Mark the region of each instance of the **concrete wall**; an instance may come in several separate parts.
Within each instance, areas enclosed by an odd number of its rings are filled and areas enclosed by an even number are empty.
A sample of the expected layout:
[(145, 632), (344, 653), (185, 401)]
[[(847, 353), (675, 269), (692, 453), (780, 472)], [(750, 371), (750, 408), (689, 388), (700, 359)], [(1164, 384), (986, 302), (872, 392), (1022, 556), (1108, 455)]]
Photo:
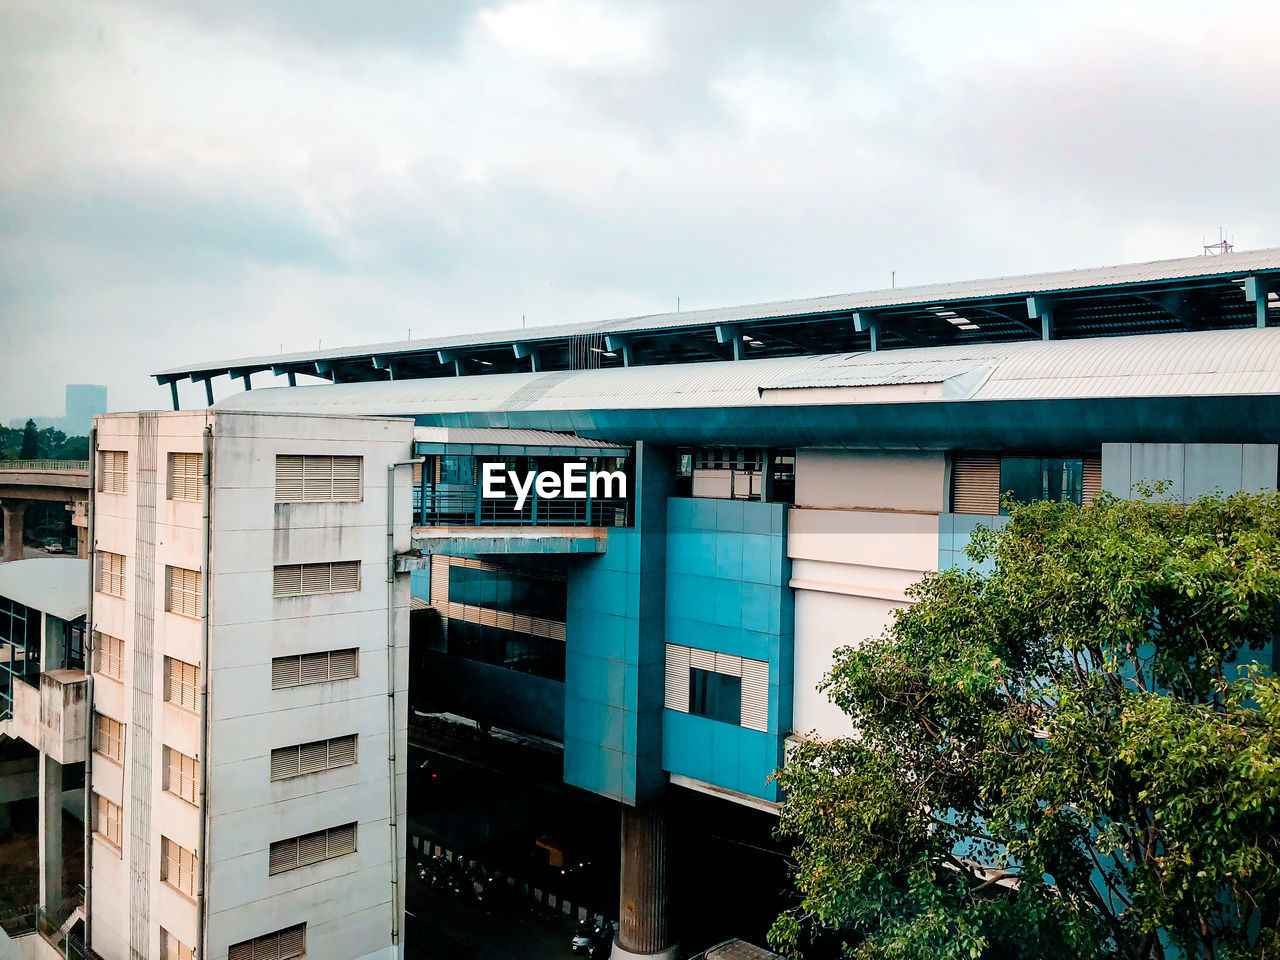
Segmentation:
[[(403, 890), (404, 855), (390, 849), (387, 702), (386, 463), (408, 457), (412, 427), (405, 421), (196, 412), (100, 417), (99, 448), (130, 451), (128, 494), (96, 494), (95, 547), (126, 555), (126, 598), (95, 594), (95, 627), (125, 641), (124, 682), (95, 675), (95, 707), (127, 724), (124, 768), (96, 754), (92, 758), (92, 789), (124, 808), (121, 848), (94, 836), (92, 878), (93, 948), (107, 960), (126, 960), (132, 950), (157, 957), (161, 925), (188, 946), (196, 946), (196, 903), (159, 879), (162, 835), (201, 855), (206, 870), (209, 960), (226, 956), (229, 945), (300, 922), (308, 923), (307, 955), (337, 960), (390, 950), (393, 863)], [(168, 452), (201, 452), (205, 422), (214, 423), (214, 484), (209, 608), (211, 659), (201, 664), (201, 620), (165, 612), (165, 565), (199, 570), (202, 565), (202, 505), (167, 499)], [(364, 457), (364, 499), (357, 503), (276, 506), (273, 499), (276, 453), (358, 453)], [(270, 842), (353, 821), (359, 822), (358, 853), (269, 878), (266, 861)], [(361, 560), (361, 588), (357, 593), (274, 600), (271, 593), (275, 563)], [(269, 779), (270, 749), (348, 733), (359, 735), (357, 765), (273, 784)], [(361, 648), (358, 679), (272, 692), (271, 657), (354, 646)], [(209, 685), (210, 755), (202, 756), (199, 715), (162, 701), (164, 655), (202, 666)], [(208, 765), (207, 850), (199, 851), (200, 809), (163, 790), (163, 748), (166, 744)], [(400, 576), (395, 587), (397, 647), (395, 736), (403, 758), (407, 731), (408, 577)], [(397, 475), (398, 550), (407, 548), (411, 493), (407, 468)], [(402, 835), (406, 780), (402, 767), (396, 788)]]
[(797, 734), (833, 737), (852, 733), (849, 719), (816, 689), (831, 666), (835, 649), (879, 634), (890, 621), (893, 610), (906, 605), (905, 588), (938, 565), (938, 516), (945, 508), (945, 457), (941, 452), (799, 449), (796, 467), (796, 505), (788, 514), (788, 555), (792, 561), (791, 585), (795, 590), (794, 697), (792, 728)]
[(1134, 496), (1133, 485), (1140, 484), (1152, 485), (1163, 481), (1169, 483), (1164, 496), (1175, 501), (1187, 502), (1214, 492), (1228, 494), (1241, 491), (1256, 491), (1276, 488), (1278, 469), (1277, 444), (1233, 444), (1105, 443), (1102, 447), (1102, 481), (1104, 490), (1122, 498)]

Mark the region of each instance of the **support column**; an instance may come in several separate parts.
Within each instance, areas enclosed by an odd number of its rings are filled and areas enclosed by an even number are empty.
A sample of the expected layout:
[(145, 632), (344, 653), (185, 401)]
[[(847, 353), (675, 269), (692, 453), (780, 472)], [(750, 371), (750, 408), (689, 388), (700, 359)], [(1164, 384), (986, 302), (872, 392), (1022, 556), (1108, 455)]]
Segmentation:
[(61, 911), (63, 900), (63, 851), (62, 847), (63, 799), (63, 766), (46, 754), (41, 753), (39, 763), (39, 809), (40, 891), (39, 902), (46, 914), (52, 916)]
[(5, 545), (4, 546), (4, 560), (8, 561), (24, 559), (23, 546), (24, 516), (28, 503), (20, 500), (4, 500), (0, 504), (3, 508)]
[(673, 943), (668, 912), (668, 868), (665, 812), (658, 802), (642, 806), (622, 808), (619, 928), (611, 956), (616, 960), (643, 958), (647, 960), (673, 960), (677, 955), (677, 945)]

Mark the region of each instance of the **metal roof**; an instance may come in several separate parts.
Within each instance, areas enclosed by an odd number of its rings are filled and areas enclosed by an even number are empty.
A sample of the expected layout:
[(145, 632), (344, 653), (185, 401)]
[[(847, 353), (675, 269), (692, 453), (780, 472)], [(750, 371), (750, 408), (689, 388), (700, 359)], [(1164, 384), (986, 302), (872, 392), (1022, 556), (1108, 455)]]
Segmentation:
[(86, 615), (87, 607), (88, 577), (88, 560), (74, 558), (34, 558), (0, 564), (0, 596), (67, 621)]
[[(573, 368), (572, 350), (591, 351), (600, 366), (615, 366), (829, 353), (868, 346), (870, 325), (879, 325), (880, 347), (1018, 340), (1041, 336), (1040, 309), (1054, 311), (1053, 336), (1066, 338), (1256, 325), (1267, 317), (1267, 294), (1280, 290), (1280, 248), (990, 279), (935, 284), (517, 330), (502, 330), (198, 363), (166, 369), (154, 375), (161, 384), (187, 379), (206, 382), (219, 375), (246, 377), (256, 372), (317, 375), (335, 382), (496, 374), (516, 370)], [(597, 338), (575, 348), (572, 338)], [(1246, 288), (1248, 278), (1259, 280), (1260, 286)]]
[[(857, 388), (929, 383), (952, 385), (938, 399), (957, 401), (1280, 394), (1280, 328), (1255, 328), (1063, 341), (1032, 341), (907, 349), (885, 352), (647, 367), (275, 388), (234, 394), (216, 404), (220, 410), (416, 416), (497, 411), (584, 411), (600, 409), (675, 409), (887, 402), (883, 394), (865, 398)], [(797, 393), (797, 388), (821, 388), (821, 396)]]

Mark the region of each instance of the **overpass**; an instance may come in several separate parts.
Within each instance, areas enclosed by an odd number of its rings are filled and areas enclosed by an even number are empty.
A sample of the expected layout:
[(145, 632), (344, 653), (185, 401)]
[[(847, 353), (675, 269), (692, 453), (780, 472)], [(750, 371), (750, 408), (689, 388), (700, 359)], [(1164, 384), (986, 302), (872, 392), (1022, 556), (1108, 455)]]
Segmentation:
[[(89, 461), (34, 460), (0, 461), (0, 506), (3, 510), (4, 530), (4, 560), (21, 560), (23, 556), (23, 520), (26, 508), (31, 502), (58, 502), (73, 504), (87, 501), (90, 490)], [(85, 544), (82, 536), (78, 536), (83, 556)], [(77, 510), (77, 517), (72, 520), (79, 527), (84, 525), (76, 522), (82, 512)]]

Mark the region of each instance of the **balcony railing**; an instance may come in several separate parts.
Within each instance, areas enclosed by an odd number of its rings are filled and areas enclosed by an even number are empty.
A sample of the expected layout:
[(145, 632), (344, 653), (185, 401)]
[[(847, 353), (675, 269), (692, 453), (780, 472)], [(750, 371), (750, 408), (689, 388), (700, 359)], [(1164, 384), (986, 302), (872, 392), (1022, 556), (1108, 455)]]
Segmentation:
[(86, 460), (61, 460), (30, 459), (26, 460), (0, 460), (0, 471), (47, 472), (73, 472), (88, 473), (90, 463)]
[(419, 487), (415, 492), (414, 502), (416, 522), (424, 526), (569, 526), (622, 527), (630, 524), (630, 503), (623, 498), (577, 499), (528, 497), (520, 510), (513, 509), (515, 498), (489, 499), (480, 498), (475, 490), (439, 492), (423, 491)]

